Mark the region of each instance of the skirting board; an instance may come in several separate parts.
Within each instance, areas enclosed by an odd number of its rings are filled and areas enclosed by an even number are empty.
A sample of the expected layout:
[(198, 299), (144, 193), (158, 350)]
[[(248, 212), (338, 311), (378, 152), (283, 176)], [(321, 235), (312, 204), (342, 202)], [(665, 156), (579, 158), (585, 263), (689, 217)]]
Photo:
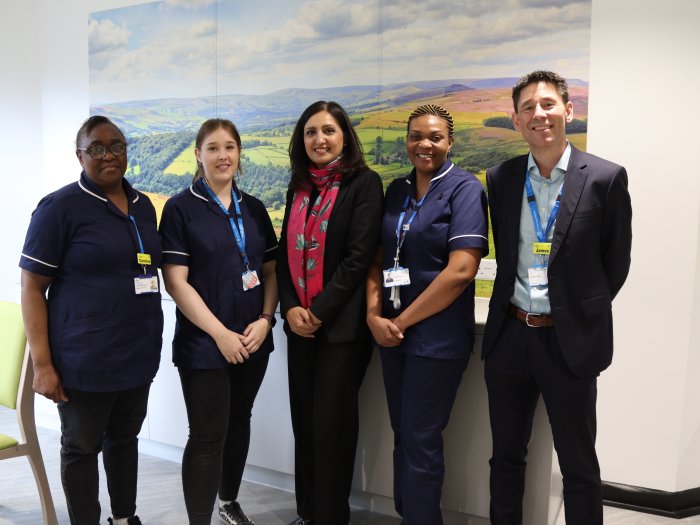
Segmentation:
[(669, 492), (608, 482), (603, 482), (603, 496), (605, 505), (677, 519), (700, 515), (700, 487), (677, 492)]

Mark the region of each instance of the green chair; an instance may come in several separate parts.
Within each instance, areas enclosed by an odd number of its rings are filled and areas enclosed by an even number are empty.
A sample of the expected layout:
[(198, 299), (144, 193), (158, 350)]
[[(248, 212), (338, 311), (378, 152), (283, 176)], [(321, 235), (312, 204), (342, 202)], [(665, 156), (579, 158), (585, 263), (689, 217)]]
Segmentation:
[(45, 525), (57, 525), (58, 523), (38, 440), (34, 417), (34, 393), (32, 388), (33, 372), (30, 354), (27, 348), (21, 310), (19, 304), (0, 301), (0, 404), (16, 411), (21, 437), (20, 441), (4, 434), (0, 433), (0, 460), (23, 456), (27, 456), (36, 481), (41, 502), (44, 521)]

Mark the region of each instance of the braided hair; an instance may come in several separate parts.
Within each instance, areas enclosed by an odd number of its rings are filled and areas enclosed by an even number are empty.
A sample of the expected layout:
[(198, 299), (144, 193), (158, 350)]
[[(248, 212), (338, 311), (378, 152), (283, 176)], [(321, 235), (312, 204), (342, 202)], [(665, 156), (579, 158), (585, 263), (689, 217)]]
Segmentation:
[(427, 104), (417, 107), (409, 116), (407, 126), (407, 130), (409, 129), (411, 120), (420, 116), (431, 115), (438, 117), (446, 121), (450, 140), (454, 140), (454, 120), (450, 113), (443, 107), (433, 104)]

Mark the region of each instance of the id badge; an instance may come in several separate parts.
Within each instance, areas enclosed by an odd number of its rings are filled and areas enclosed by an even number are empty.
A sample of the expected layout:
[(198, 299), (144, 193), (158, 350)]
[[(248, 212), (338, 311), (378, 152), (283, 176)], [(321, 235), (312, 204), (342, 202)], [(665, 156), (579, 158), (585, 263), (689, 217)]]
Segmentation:
[(410, 284), (410, 279), (409, 272), (408, 268), (399, 267), (397, 268), (391, 268), (383, 271), (384, 287), (405, 286)]
[(543, 255), (548, 256), (551, 252), (551, 243), (547, 242), (534, 242), (533, 245), (533, 255)]
[(255, 270), (249, 270), (242, 273), (242, 280), (243, 290), (246, 291), (256, 287), (260, 285), (259, 279)]
[(138, 295), (144, 294), (159, 293), (159, 283), (157, 275), (141, 275), (134, 278), (135, 294)]
[(548, 284), (547, 271), (547, 267), (539, 266), (537, 267), (533, 267), (528, 269), (528, 274), (529, 284), (531, 287), (538, 286), (545, 286)]

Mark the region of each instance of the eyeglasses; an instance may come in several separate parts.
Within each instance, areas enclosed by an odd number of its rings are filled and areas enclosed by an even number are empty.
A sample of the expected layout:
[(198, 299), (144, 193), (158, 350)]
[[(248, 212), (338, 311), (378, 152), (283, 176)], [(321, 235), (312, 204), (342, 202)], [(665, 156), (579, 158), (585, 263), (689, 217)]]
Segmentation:
[(104, 158), (108, 150), (113, 156), (117, 157), (125, 154), (127, 148), (127, 144), (123, 142), (116, 142), (107, 147), (100, 145), (94, 145), (87, 148), (75, 148), (79, 150), (86, 151), (93, 159), (98, 160)]

